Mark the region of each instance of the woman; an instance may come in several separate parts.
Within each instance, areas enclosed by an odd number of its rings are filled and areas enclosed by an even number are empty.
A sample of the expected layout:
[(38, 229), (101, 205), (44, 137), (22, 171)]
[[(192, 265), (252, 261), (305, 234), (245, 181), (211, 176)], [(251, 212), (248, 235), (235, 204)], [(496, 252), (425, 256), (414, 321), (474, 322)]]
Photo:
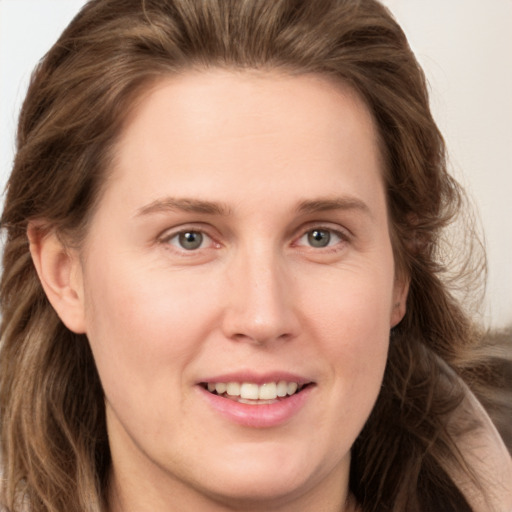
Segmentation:
[(2, 289), (1, 417), (2, 421), (3, 499), (8, 510), (92, 511), (357, 510), (505, 510), (511, 506), (510, 459), (496, 431), (463, 380), (478, 386), (478, 372), (469, 370), (481, 336), (443, 279), (441, 232), (461, 208), (461, 189), (445, 171), (443, 142), (429, 112), (425, 81), (401, 30), (382, 6), (374, 1), (231, 1), (95, 0), (86, 5), (36, 70), (21, 114), (17, 154), (1, 223), (7, 232)]

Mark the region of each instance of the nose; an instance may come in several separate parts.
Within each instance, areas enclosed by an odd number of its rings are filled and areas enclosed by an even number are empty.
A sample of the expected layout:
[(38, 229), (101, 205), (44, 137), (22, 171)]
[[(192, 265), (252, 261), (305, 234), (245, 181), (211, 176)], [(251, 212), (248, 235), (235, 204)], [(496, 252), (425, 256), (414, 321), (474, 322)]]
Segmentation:
[(278, 254), (274, 254), (270, 249), (261, 251), (247, 251), (240, 254), (231, 263), (226, 270), (225, 305), (222, 326), (224, 335), (230, 339), (260, 345), (264, 345), (278, 341), (290, 340), (296, 336), (299, 330), (299, 322), (296, 307), (296, 300), (291, 273)]

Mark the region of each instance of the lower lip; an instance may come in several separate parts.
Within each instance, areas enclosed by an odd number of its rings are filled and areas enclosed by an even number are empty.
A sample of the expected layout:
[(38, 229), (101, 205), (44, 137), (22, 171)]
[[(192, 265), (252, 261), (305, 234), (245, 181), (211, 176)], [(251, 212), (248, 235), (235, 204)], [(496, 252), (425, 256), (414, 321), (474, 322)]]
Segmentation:
[(276, 427), (288, 422), (300, 411), (305, 404), (314, 386), (309, 385), (298, 393), (271, 404), (253, 405), (241, 403), (209, 392), (200, 385), (198, 388), (204, 398), (214, 410), (229, 420), (243, 426), (255, 428), (267, 428)]

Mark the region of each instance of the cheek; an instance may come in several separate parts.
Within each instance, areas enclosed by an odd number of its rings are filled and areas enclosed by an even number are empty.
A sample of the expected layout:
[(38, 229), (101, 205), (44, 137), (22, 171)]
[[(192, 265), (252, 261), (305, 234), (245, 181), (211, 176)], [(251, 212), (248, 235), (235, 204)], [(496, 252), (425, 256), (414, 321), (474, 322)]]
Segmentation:
[(315, 280), (317, 286), (309, 286), (309, 292), (303, 294), (305, 301), (301, 309), (307, 312), (307, 317), (317, 331), (317, 338), (327, 338), (331, 350), (345, 354), (352, 351), (359, 353), (378, 349), (380, 345), (386, 346), (389, 335), (393, 296), (393, 270), (392, 261), (378, 266), (353, 266), (348, 270), (334, 271), (324, 278)]
[(378, 393), (386, 362), (389, 343), (389, 311), (379, 303), (366, 298), (363, 302), (353, 301), (346, 303), (340, 300), (340, 308), (337, 312), (336, 320), (327, 339), (328, 347), (325, 351), (329, 353), (334, 379), (338, 381), (341, 390), (351, 396), (351, 400), (344, 402), (349, 407), (360, 405), (367, 408), (366, 400), (373, 400), (372, 396)]
[(392, 259), (388, 264), (373, 269), (369, 266), (364, 269), (331, 276), (329, 287), (325, 284), (308, 296), (308, 317), (311, 323), (312, 336), (319, 341), (319, 349), (327, 359), (330, 366), (330, 373), (335, 391), (335, 399), (338, 403), (334, 407), (341, 416), (360, 410), (362, 415), (368, 414), (379, 392), (387, 357), (389, 342), (390, 321), (393, 299)]
[(380, 391), (389, 345), (389, 326), (392, 289), (392, 279), (386, 272), (388, 266), (372, 271), (370, 266), (356, 268), (352, 266), (350, 271), (332, 273), (329, 279), (318, 282), (318, 287), (310, 287), (302, 307), (302, 311), (307, 311), (309, 339), (314, 341), (316, 351), (312, 357), (319, 357), (326, 369), (318, 388), (330, 391), (323, 395), (323, 406), (315, 420), (315, 426), (323, 429), (322, 436), (315, 438), (315, 445), (328, 454), (328, 464), (334, 465), (345, 456), (360, 433), (370, 414)]
[(87, 333), (103, 385), (108, 398), (115, 403), (124, 402), (132, 392), (143, 400), (156, 396), (156, 391), (163, 387), (168, 394), (170, 385), (178, 386), (183, 375), (182, 371), (201, 349), (201, 344), (213, 314), (211, 305), (190, 290), (190, 283), (175, 276), (167, 276), (161, 272), (143, 271), (140, 265), (125, 264), (119, 259), (111, 267), (105, 260), (101, 265), (93, 265), (91, 260), (90, 271), (86, 277), (86, 312)]

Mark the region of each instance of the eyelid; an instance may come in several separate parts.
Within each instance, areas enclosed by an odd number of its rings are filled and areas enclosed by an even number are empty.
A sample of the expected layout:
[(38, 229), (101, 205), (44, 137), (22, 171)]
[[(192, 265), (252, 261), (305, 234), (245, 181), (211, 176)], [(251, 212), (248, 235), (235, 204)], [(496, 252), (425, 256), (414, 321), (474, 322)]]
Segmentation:
[[(302, 247), (309, 247), (315, 251), (328, 250), (332, 250), (340, 243), (347, 243), (351, 241), (352, 237), (352, 233), (347, 229), (339, 225), (334, 225), (328, 222), (312, 222), (300, 228), (299, 233), (294, 239), (293, 245), (298, 245)], [(297, 243), (309, 233), (315, 230), (327, 231), (334, 234), (340, 238), (340, 242), (337, 244), (329, 245), (325, 247), (317, 248), (300, 244)]]
[[(212, 227), (207, 224), (195, 224), (191, 223), (165, 229), (157, 238), (157, 242), (166, 246), (172, 246), (176, 251), (190, 255), (202, 249), (215, 248), (221, 245), (218, 241), (218, 237), (212, 234)], [(350, 242), (353, 236), (350, 230), (338, 224), (333, 224), (330, 222), (309, 222), (305, 225), (303, 225), (296, 231), (297, 235), (293, 238), (292, 245), (304, 247), (309, 247), (298, 243), (302, 237), (306, 236), (310, 232), (316, 230), (324, 230), (334, 234), (341, 240), (338, 243), (324, 247), (317, 248), (309, 246), (314, 251), (319, 252), (322, 250), (333, 250), (338, 244), (342, 244)], [(179, 235), (188, 232), (197, 232), (202, 234), (209, 242), (206, 247), (201, 247), (195, 250), (188, 250), (170, 243), (171, 240)]]
[[(177, 251), (181, 253), (186, 253), (191, 255), (201, 249), (205, 249), (220, 245), (214, 236), (210, 233), (211, 231), (206, 225), (202, 224), (198, 225), (190, 224), (185, 224), (173, 228), (169, 228), (163, 231), (157, 238), (158, 243), (168, 246), (172, 246)], [(195, 250), (188, 250), (184, 248), (181, 248), (177, 245), (171, 244), (170, 241), (178, 236), (188, 232), (196, 232), (201, 234), (206, 239), (210, 241), (206, 247), (201, 247)]]

